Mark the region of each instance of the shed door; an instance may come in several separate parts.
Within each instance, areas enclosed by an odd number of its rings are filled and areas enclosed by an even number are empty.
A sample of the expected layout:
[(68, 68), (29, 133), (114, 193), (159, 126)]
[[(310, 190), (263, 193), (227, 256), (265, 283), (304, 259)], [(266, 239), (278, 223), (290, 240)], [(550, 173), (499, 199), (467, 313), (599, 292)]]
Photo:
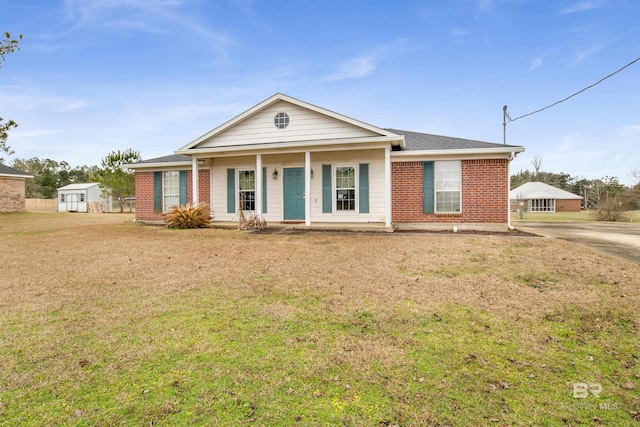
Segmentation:
[(78, 194), (76, 193), (66, 194), (66, 210), (70, 212), (77, 212), (78, 210)]

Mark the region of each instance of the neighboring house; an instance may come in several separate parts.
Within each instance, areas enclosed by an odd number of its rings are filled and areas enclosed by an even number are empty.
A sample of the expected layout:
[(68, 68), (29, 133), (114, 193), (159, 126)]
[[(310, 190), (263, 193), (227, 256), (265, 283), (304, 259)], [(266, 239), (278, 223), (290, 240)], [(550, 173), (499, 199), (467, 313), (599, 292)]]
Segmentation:
[(299, 222), (308, 226), (325, 223), (372, 223), (388, 227), (399, 227), (419, 224), (437, 227), (472, 224), (474, 228), (484, 227), (505, 229), (509, 221), (509, 163), (524, 147), (499, 144), (390, 129), (380, 128), (282, 94), (276, 94), (179, 149), (172, 155), (147, 160), (126, 166), (136, 172), (136, 219), (141, 220), (163, 220), (163, 214), (172, 206), (188, 202), (205, 202), (210, 204), (215, 221), (238, 221), (240, 210), (272, 222)]
[(27, 178), (32, 178), (34, 177), (24, 172), (2, 164), (0, 164), (0, 212), (19, 212), (25, 210), (25, 183)]
[(520, 203), (526, 203), (526, 211), (533, 212), (579, 212), (581, 208), (582, 197), (566, 191), (541, 182), (528, 182), (510, 191), (509, 195), (512, 211), (517, 211)]
[(111, 211), (111, 198), (106, 199), (102, 197), (102, 192), (98, 183), (74, 183), (58, 188), (58, 211), (63, 212), (92, 212)]

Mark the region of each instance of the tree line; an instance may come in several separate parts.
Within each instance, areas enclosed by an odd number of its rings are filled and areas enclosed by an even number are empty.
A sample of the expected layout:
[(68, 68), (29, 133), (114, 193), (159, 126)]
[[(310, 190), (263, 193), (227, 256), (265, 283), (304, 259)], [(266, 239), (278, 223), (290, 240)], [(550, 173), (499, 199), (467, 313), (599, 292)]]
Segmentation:
[[(27, 179), (25, 185), (25, 198), (32, 198), (53, 199), (57, 197), (57, 189), (66, 185), (77, 183), (83, 183), (98, 182), (104, 197), (111, 197), (120, 203), (120, 211), (124, 211), (124, 206), (128, 205), (130, 212), (132, 208), (132, 201), (135, 197), (135, 179), (132, 172), (123, 168), (123, 165), (134, 163), (141, 160), (140, 153), (131, 149), (123, 151), (113, 151), (103, 157), (100, 166), (83, 166), (71, 167), (68, 162), (49, 159), (40, 159), (36, 157), (29, 159), (15, 159), (7, 165), (32, 175), (33, 179)], [(0, 163), (4, 163), (4, 159), (0, 158)]]

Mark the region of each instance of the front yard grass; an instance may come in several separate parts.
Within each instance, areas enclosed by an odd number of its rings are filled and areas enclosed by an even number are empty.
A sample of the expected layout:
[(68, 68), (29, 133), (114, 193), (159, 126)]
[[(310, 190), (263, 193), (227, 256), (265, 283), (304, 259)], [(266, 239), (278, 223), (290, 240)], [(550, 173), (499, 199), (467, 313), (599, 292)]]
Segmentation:
[[(519, 218), (519, 214), (516, 212), (511, 212), (511, 220), (516, 223), (519, 221), (562, 222), (590, 222), (595, 220), (593, 211), (581, 211), (579, 212), (525, 212), (522, 219)], [(624, 213), (624, 222), (640, 223), (640, 211), (628, 211)]]
[(0, 425), (145, 425), (456, 426), (635, 425), (640, 413), (640, 346), (639, 342), (640, 270), (635, 264), (597, 253), (568, 242), (531, 237), (458, 234), (256, 233), (214, 229), (176, 230), (134, 224), (130, 215), (48, 214), (0, 214)]

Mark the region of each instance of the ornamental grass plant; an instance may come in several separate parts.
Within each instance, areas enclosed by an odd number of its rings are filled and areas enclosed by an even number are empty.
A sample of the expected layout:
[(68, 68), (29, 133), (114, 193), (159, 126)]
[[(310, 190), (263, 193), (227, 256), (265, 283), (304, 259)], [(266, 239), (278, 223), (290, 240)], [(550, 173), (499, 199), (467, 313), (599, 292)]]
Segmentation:
[(198, 204), (187, 203), (186, 205), (183, 204), (172, 207), (164, 216), (168, 228), (188, 229), (203, 228), (208, 228), (211, 222), (210, 209), (209, 205), (205, 203), (196, 203)]

